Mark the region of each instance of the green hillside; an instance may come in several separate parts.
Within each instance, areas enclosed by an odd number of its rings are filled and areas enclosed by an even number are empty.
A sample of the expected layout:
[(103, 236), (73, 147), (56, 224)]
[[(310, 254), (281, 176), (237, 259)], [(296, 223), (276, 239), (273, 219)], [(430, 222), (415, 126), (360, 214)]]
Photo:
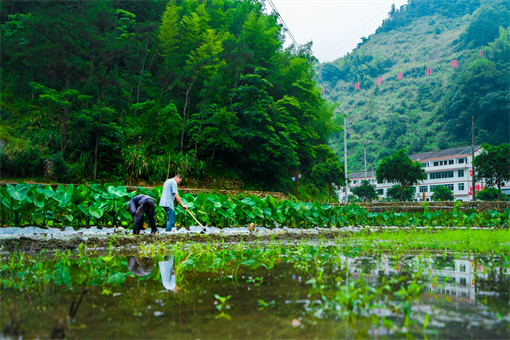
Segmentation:
[[(475, 120), (475, 144), (488, 143), (494, 145), (509, 142), (510, 134), (509, 110), (510, 106), (509, 83), (510, 47), (510, 4), (505, 1), (482, 1), (410, 0), (407, 5), (397, 10), (393, 9), (376, 33), (367, 38), (351, 53), (333, 62), (319, 65), (317, 73), (329, 96), (339, 104), (336, 110), (337, 119), (342, 112), (347, 115), (349, 172), (364, 170), (364, 147), (366, 147), (368, 168), (375, 167), (380, 159), (401, 148), (407, 148), (409, 153), (423, 152), (471, 144), (471, 115)], [(343, 133), (339, 132), (331, 139), (331, 144), (338, 155), (343, 158)], [(451, 60), (457, 60), (457, 67), (451, 68)], [(400, 71), (404, 79), (397, 79)], [(359, 90), (355, 89), (355, 83), (359, 83)]]

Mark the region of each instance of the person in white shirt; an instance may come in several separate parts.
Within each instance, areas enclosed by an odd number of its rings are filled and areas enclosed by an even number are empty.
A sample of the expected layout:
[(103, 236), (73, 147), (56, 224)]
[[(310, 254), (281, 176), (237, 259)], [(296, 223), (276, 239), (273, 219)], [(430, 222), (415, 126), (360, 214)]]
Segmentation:
[(164, 207), (167, 214), (166, 229), (167, 232), (170, 232), (175, 225), (176, 217), (174, 206), (174, 200), (176, 200), (184, 209), (188, 209), (182, 202), (178, 194), (177, 185), (182, 181), (182, 177), (179, 173), (172, 178), (166, 180), (163, 186), (160, 202), (160, 206)]

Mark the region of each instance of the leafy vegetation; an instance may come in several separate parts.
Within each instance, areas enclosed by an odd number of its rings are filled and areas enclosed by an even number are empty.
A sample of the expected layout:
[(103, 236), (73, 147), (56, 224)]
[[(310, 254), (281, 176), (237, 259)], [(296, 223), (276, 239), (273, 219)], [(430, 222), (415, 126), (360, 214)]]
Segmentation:
[(353, 194), (365, 200), (370, 200), (370, 201), (375, 199), (379, 197), (378, 196), (376, 190), (376, 186), (371, 184), (368, 180), (362, 180), (361, 185), (357, 186), (352, 190)]
[(329, 135), (336, 130), (330, 106), (321, 96), (315, 82), (311, 44), (284, 48), (282, 31), (275, 14), (266, 15), (263, 3), (249, 0), (237, 1), (153, 1), (147, 2), (113, 1), (92, 2), (46, 1), (2, 1), (2, 101), (0, 138), (6, 146), (0, 151), (3, 177), (43, 176), (42, 161), (51, 159), (56, 180), (78, 182), (83, 180), (136, 182), (143, 180), (158, 183), (175, 173), (205, 184), (213, 183), (217, 179), (231, 178), (253, 188), (292, 190), (291, 173), (298, 171), (308, 178), (313, 185), (322, 189), (329, 181), (312, 175), (313, 168), (328, 161), (338, 162), (328, 144)]
[(509, 196), (503, 193), (500, 194), (499, 190), (495, 188), (487, 187), (486, 186), (483, 190), (479, 191), (476, 192), (476, 198), (483, 201), (508, 201), (510, 198)]
[(482, 144), (483, 150), (481, 154), (475, 157), (474, 163), (476, 174), (476, 178), (485, 181), (489, 187), (497, 187), (498, 191), (498, 200), (501, 200), (501, 186), (503, 186), (504, 181), (510, 181), (510, 144), (503, 144), (499, 146), (492, 146), (488, 144)]
[(376, 177), (379, 182), (387, 181), (386, 182), (394, 183), (399, 188), (400, 194), (400, 201), (403, 202), (403, 194), (405, 189), (413, 187), (421, 181), (427, 178), (422, 164), (418, 161), (414, 161), (409, 157), (407, 156), (406, 151), (402, 149), (383, 159), (381, 161), (376, 170)]
[(416, 191), (414, 187), (407, 187), (403, 189), (403, 191), (402, 192), (400, 187), (396, 185), (393, 185), (393, 186), (387, 189), (387, 198), (390, 200), (398, 201), (403, 202), (410, 202), (414, 201), (415, 191)]
[[(426, 211), (422, 213), (370, 212), (356, 205), (334, 206), (317, 202), (278, 201), (271, 196), (260, 198), (256, 196), (243, 196), (231, 197), (226, 195), (206, 194), (180, 194), (182, 201), (204, 225), (223, 227), (245, 226), (251, 223), (271, 228), (278, 227), (300, 228), (362, 226), (441, 226), (464, 227), (473, 226), (508, 227), (510, 215), (508, 209), (500, 213), (494, 209), (482, 212), (470, 211), (461, 212), (456, 207), (451, 211)], [(35, 225), (59, 227), (64, 226), (87, 227), (91, 225), (112, 226), (132, 226), (132, 217), (126, 210), (129, 199), (139, 193), (148, 195), (159, 201), (162, 188), (158, 186), (152, 190), (141, 188), (136, 192), (128, 193), (125, 186), (95, 184), (88, 186), (60, 185), (54, 191), (50, 186), (19, 184), (15, 186), (9, 184), (5, 187), (0, 187), (0, 197), (1, 201), (0, 214), (1, 224), (5, 226)], [(196, 225), (191, 216), (178, 206), (176, 210), (181, 228)], [(163, 226), (166, 216), (162, 207), (156, 206), (156, 223)]]
[(433, 193), (431, 197), (432, 201), (453, 201), (454, 199), (453, 193), (452, 190), (445, 186), (438, 185), (433, 189)]

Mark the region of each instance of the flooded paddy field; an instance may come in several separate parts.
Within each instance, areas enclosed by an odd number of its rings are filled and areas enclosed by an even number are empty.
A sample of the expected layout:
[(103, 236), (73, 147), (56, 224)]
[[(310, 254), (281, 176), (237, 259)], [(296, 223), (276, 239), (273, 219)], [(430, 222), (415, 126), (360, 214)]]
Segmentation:
[(204, 239), (191, 241), (143, 236), (136, 245), (115, 244), (118, 237), (107, 237), (105, 247), (92, 247), (81, 242), (73, 250), (29, 249), (3, 250), (0, 265), (1, 300), (0, 323), (3, 338), (197, 338), (425, 338), (434, 339), (455, 338), (508, 339), (510, 335), (510, 270), (508, 230), (445, 230), (420, 230), (344, 233), (325, 236), (321, 233), (282, 240), (270, 236), (263, 240)]

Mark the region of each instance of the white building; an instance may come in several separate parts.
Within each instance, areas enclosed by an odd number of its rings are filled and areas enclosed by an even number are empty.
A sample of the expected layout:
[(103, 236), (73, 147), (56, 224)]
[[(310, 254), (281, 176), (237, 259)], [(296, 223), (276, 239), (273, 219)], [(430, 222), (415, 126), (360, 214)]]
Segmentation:
[[(472, 201), (472, 195), (473, 182), (472, 171), (472, 151), (471, 147), (463, 147), (459, 148), (415, 154), (409, 157), (414, 161), (419, 161), (424, 167), (427, 178), (423, 182), (416, 186), (415, 201), (430, 201), (432, 196), (434, 187), (439, 185), (447, 187), (452, 190), (455, 200), (466, 201)], [(386, 198), (387, 190), (395, 184), (391, 183), (378, 183), (376, 179), (375, 171), (368, 171), (365, 178), (365, 172), (356, 172), (348, 174), (351, 182), (349, 186), (349, 193), (352, 193), (353, 188), (360, 185), (363, 180), (367, 179), (371, 184), (375, 184), (380, 198)], [(475, 182), (475, 191), (483, 190), (486, 185), (482, 182)], [(502, 192), (510, 192), (510, 186), (505, 183), (502, 188)], [(475, 157), (481, 153), (480, 146), (475, 146)], [(344, 193), (340, 191), (340, 200), (344, 200)]]

